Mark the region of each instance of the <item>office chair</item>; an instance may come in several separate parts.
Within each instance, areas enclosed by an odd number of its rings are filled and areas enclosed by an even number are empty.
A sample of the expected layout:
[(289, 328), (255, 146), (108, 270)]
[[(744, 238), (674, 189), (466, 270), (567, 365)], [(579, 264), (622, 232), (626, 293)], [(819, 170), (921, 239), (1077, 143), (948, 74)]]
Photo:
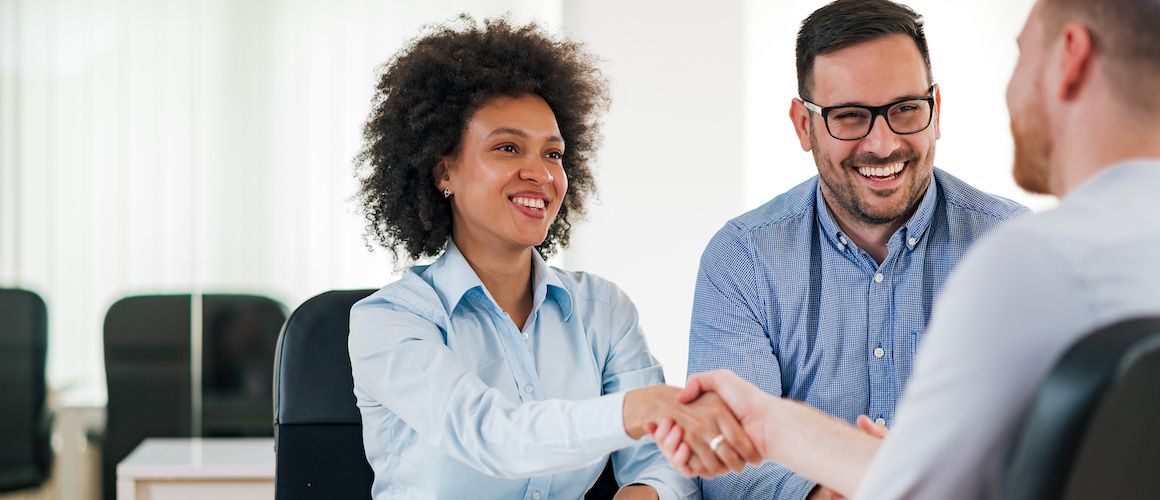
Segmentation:
[[(147, 437), (188, 437), (193, 435), (191, 380), (191, 294), (132, 296), (113, 303), (106, 315), (104, 326), (104, 349), (108, 394), (106, 430), (101, 438), (103, 499), (115, 499), (116, 465)], [(271, 436), (273, 432), (269, 417), (272, 389), (268, 373), (273, 367), (274, 345), (285, 314), (282, 304), (268, 298), (254, 295), (202, 294), (202, 393), (203, 399), (201, 435), (206, 437)]]
[(611, 460), (609, 460), (601, 474), (593, 486), (585, 495), (585, 500), (610, 500), (614, 497), (618, 490), (619, 486), (616, 480)]
[[(283, 500), (326, 498), (369, 498), (374, 475), (366, 459), (361, 430), (361, 419), (353, 392), (353, 381), (347, 345), (350, 309), (357, 302), (376, 290), (328, 291), (307, 300), (292, 313), (279, 338), (274, 377), (275, 404), (274, 417), (276, 455), (276, 499)], [(600, 478), (586, 496), (586, 500), (608, 500), (618, 491), (610, 461)]]
[(1079, 340), (1063, 355), (1042, 386), (1025, 423), (1014, 453), (1007, 481), (1007, 497), (1018, 500), (1102, 498), (1153, 498), (1160, 489), (1160, 316), (1123, 321), (1101, 329)]
[(44, 301), (34, 292), (16, 289), (0, 289), (0, 401), (3, 405), (0, 415), (0, 492), (36, 487), (42, 484), (50, 475), (52, 456), (50, 444), (51, 420), (46, 403), (45, 371), (47, 348), (47, 313)]
[(283, 500), (327, 498), (370, 499), (373, 473), (366, 459), (361, 432), (361, 416), (356, 406), (351, 367), (347, 346), (350, 310), (354, 303), (371, 294), (374, 290), (328, 291), (308, 300), (294, 311), (286, 323), (278, 340), (274, 376), (274, 420), (276, 459), (276, 499)]

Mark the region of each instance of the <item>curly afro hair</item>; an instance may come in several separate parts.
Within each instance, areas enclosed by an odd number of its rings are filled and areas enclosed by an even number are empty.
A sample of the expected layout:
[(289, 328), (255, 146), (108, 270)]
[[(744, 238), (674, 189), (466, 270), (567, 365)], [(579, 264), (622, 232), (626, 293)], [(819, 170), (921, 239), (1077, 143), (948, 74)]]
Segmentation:
[(579, 43), (555, 38), (533, 24), (515, 26), (505, 19), (486, 19), (481, 26), (465, 14), (452, 23), (431, 28), (387, 62), (376, 87), (372, 110), (364, 128), (364, 145), (356, 161), (361, 186), (358, 197), (364, 212), (368, 238), (392, 251), (397, 258), (401, 253), (413, 259), (436, 256), (443, 251), (452, 230), (451, 204), (435, 187), (435, 167), (442, 156), (457, 153), (466, 126), (473, 113), (493, 97), (536, 94), (551, 107), (568, 150), (562, 165), (570, 183), (556, 218), (538, 250), (546, 256), (568, 243), (572, 222), (583, 214), (586, 199), (596, 191), (589, 163), (599, 142), (598, 114), (608, 107), (607, 84), (591, 56)]

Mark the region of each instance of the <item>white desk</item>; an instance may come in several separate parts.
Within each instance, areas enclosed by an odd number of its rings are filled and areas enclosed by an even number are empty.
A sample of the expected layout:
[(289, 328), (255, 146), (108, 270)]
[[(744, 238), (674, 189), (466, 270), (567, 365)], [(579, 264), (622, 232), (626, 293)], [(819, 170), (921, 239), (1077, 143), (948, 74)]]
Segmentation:
[(143, 442), (117, 466), (117, 500), (189, 500), (211, 498), (215, 500), (250, 499), (274, 499), (275, 446), (272, 438), (203, 439), (191, 438), (150, 438)]

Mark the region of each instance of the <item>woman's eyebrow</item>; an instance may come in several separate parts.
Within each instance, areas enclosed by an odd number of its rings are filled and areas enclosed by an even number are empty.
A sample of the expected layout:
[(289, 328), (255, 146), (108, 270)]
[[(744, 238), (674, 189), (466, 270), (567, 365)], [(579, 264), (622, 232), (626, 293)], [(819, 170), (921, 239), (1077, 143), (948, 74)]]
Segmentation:
[[(490, 138), (499, 135), (508, 134), (523, 138), (526, 138), (530, 136), (528, 133), (520, 129), (505, 127), (501, 127), (491, 132), (487, 137)], [(547, 142), (564, 142), (563, 138), (558, 135), (552, 135), (547, 138)]]

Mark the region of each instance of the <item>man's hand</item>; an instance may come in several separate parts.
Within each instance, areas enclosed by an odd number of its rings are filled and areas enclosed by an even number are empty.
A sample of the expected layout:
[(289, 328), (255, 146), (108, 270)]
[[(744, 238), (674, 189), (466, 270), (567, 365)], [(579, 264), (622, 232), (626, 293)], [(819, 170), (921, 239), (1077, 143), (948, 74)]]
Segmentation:
[(856, 427), (868, 435), (876, 438), (880, 440), (885, 438), (890, 431), (885, 426), (881, 426), (877, 424), (866, 415), (859, 415), (856, 420)]
[(845, 500), (845, 497), (831, 489), (821, 485), (818, 485), (807, 495), (806, 500)]
[[(728, 371), (721, 370), (693, 375), (679, 397), (681, 402), (690, 401), (706, 392), (715, 392), (724, 400), (764, 458), (775, 460), (798, 473), (843, 495), (853, 495), (880, 446), (881, 439), (852, 428), (846, 423), (804, 403), (770, 396)], [(662, 421), (653, 434), (659, 448), (681, 473), (711, 477), (725, 471), (719, 467), (702, 462), (699, 454), (683, 449), (689, 439), (679, 440), (674, 437), (681, 423)]]
[[(759, 464), (765, 459), (765, 405), (761, 402), (770, 397), (727, 370), (696, 374), (689, 378), (687, 387), (679, 394), (679, 401), (696, 403), (706, 399), (713, 401), (724, 401), (735, 418), (740, 421), (742, 430), (754, 443), (757, 453), (753, 455), (742, 455), (743, 460), (748, 463)], [(702, 459), (687, 436), (688, 430), (676, 420), (662, 420), (651, 430), (658, 447), (674, 467), (685, 476), (714, 477), (730, 470), (739, 471), (743, 467), (723, 467), (718, 463)]]
[[(658, 422), (667, 419), (682, 428), (682, 440), (698, 463), (710, 470), (742, 470), (747, 462), (760, 461), (760, 454), (727, 405), (716, 395), (678, 401), (679, 388), (662, 385), (657, 385), (631, 391), (624, 397), (624, 427), (629, 436), (636, 439), (655, 429)], [(715, 449), (711, 445), (719, 435)]]
[[(859, 415), (856, 419), (856, 427), (864, 433), (880, 440), (885, 438), (889, 431), (885, 426), (881, 426), (876, 423), (867, 415)], [(810, 493), (807, 497), (807, 500), (845, 500), (846, 497), (829, 488), (822, 485), (817, 485)]]
[(749, 463), (758, 463), (770, 455), (767, 427), (770, 420), (767, 416), (771, 401), (775, 399), (728, 370), (717, 370), (691, 375), (687, 381), (687, 385), (678, 396), (679, 402), (688, 402), (696, 400), (706, 393), (713, 393), (721, 398), (741, 424), (744, 431), (753, 441), (760, 457)]
[(659, 496), (654, 488), (650, 486), (641, 484), (626, 485), (618, 491), (613, 498), (613, 500), (659, 500)]

